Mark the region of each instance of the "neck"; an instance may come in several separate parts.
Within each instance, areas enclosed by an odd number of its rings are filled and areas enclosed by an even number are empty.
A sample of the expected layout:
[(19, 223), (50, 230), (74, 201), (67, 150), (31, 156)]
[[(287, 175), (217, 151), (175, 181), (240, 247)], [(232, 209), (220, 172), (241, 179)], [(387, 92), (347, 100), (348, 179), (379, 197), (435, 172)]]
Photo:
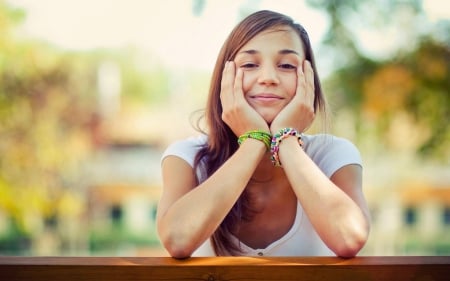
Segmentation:
[(250, 180), (250, 183), (267, 183), (272, 181), (277, 173), (277, 167), (274, 167), (271, 161), (270, 160), (270, 153), (267, 152), (261, 160), (253, 173), (253, 174)]
[(275, 204), (284, 204), (288, 198), (295, 198), (295, 196), (283, 169), (279, 167), (275, 167), (270, 160), (270, 154), (260, 162), (247, 185), (245, 192), (252, 210), (258, 213), (263, 211), (267, 206)]
[(253, 174), (251, 178), (249, 183), (259, 184), (270, 183), (276, 181), (277, 181), (281, 178), (285, 177), (284, 171), (279, 167), (275, 167), (270, 160), (270, 152), (266, 153), (266, 154), (258, 165)]

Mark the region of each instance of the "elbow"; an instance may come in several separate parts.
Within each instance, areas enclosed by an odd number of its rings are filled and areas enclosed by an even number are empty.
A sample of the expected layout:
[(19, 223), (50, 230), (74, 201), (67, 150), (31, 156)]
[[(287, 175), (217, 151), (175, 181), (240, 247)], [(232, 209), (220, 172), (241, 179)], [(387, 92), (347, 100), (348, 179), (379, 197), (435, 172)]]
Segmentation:
[(166, 250), (171, 257), (178, 259), (184, 259), (188, 258), (192, 255), (193, 251), (191, 248), (187, 246), (182, 243), (176, 242), (163, 242), (163, 244)]
[(195, 249), (185, 236), (177, 234), (171, 233), (165, 233), (164, 235), (160, 234), (160, 240), (162, 244), (170, 256), (177, 259), (183, 259), (188, 258), (191, 256)]
[(190, 257), (192, 253), (193, 252), (189, 250), (185, 247), (180, 247), (176, 245), (169, 245), (165, 247), (170, 256), (177, 259), (185, 259)]
[(343, 245), (339, 245), (334, 251), (338, 257), (347, 258), (352, 258), (356, 256), (360, 251), (364, 245), (366, 243), (364, 242), (359, 242), (358, 240), (358, 242), (350, 244), (348, 243), (343, 243)]
[(365, 226), (365, 228), (358, 231), (354, 231), (352, 234), (348, 233), (335, 248), (334, 251), (337, 256), (344, 258), (353, 258), (359, 253), (366, 243), (368, 239), (369, 232), (369, 228)]

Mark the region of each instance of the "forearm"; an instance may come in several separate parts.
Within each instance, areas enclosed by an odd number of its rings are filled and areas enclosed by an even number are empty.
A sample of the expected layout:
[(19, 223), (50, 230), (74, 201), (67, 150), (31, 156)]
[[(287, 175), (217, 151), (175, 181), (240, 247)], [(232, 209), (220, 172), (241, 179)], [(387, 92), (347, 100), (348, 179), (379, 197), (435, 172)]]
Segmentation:
[(205, 181), (181, 197), (169, 207), (159, 220), (158, 228), (161, 239), (170, 252), (177, 253), (182, 256), (188, 256), (209, 237), (210, 237), (226, 216), (241, 194), (249, 180), (256, 167), (265, 153), (265, 147), (263, 143), (257, 140), (249, 139), (243, 143), (237, 151), (212, 175)]
[(336, 254), (344, 256), (351, 255), (346, 252), (356, 252), (363, 246), (368, 234), (368, 218), (364, 213), (360, 206), (347, 194), (325, 175), (301, 148), (295, 137), (288, 137), (280, 145), (279, 157), (284, 169), (293, 189), (315, 229), (324, 241)]

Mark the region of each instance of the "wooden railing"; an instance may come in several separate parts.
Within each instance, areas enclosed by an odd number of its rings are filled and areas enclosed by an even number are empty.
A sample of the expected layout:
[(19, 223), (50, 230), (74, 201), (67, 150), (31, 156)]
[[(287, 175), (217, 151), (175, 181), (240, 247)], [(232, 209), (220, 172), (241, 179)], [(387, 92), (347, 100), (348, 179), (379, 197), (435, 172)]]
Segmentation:
[(332, 257), (231, 257), (191, 258), (183, 260), (178, 260), (167, 257), (24, 257), (14, 257), (2, 256), (0, 260), (0, 281), (11, 281), (19, 280), (34, 281), (40, 280), (51, 281), (55, 280), (72, 281), (163, 280), (237, 280), (241, 281), (248, 280), (314, 280), (343, 280), (347, 281), (358, 280), (392, 280), (396, 281), (411, 280), (450, 280), (450, 257), (439, 256), (367, 257), (358, 257), (350, 259), (344, 259)]

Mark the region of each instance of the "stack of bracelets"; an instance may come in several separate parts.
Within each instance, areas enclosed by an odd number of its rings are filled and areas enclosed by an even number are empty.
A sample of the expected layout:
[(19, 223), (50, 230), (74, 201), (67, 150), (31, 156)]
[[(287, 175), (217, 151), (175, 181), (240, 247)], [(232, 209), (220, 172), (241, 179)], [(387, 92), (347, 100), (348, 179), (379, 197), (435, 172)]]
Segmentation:
[(260, 130), (252, 130), (254, 131), (250, 131), (242, 135), (238, 138), (238, 143), (240, 146), (242, 142), (249, 138), (255, 139), (263, 142), (268, 150), (270, 150), (272, 137), (270, 133)]
[(285, 128), (283, 129), (282, 129), (277, 133), (273, 135), (271, 145), (271, 152), (272, 154), (271, 159), (274, 166), (278, 166), (281, 167), (281, 164), (278, 153), (279, 151), (279, 146), (283, 139), (284, 139), (290, 136), (295, 136), (298, 140), (299, 145), (303, 148), (302, 134), (295, 129), (291, 128)]
[(266, 147), (271, 153), (271, 160), (274, 166), (281, 167), (281, 164), (278, 153), (279, 151), (279, 146), (282, 140), (290, 136), (295, 136), (298, 140), (300, 147), (303, 147), (302, 134), (293, 128), (284, 128), (272, 136), (268, 133), (262, 130), (258, 130), (250, 131), (242, 135), (238, 139), (239, 146), (244, 141), (249, 138), (251, 138), (262, 141), (266, 146)]

